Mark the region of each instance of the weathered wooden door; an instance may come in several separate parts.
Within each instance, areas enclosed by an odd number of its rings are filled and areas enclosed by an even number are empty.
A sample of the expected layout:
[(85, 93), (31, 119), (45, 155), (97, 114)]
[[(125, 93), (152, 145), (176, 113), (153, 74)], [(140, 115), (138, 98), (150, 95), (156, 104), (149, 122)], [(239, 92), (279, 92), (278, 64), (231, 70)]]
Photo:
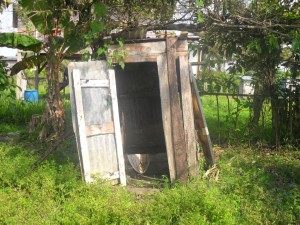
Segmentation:
[(80, 160), (82, 173), (87, 183), (91, 182), (97, 178), (112, 179), (118, 179), (122, 185), (126, 185), (126, 181), (121, 134), (118, 109), (115, 76), (114, 70), (108, 65), (106, 61), (94, 61), (92, 62), (82, 62), (70, 63), (68, 67), (70, 84), (70, 95), (72, 110), (72, 115), (73, 127), (76, 137), (77, 146)]

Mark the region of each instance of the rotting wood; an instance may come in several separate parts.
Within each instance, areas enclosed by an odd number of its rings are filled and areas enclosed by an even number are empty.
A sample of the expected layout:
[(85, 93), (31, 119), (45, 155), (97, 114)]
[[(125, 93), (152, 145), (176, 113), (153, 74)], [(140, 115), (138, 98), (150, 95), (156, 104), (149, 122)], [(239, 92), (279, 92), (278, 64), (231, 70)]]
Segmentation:
[(180, 56), (179, 59), (180, 71), (181, 93), (183, 117), (185, 138), (187, 145), (187, 160), (189, 171), (189, 176), (195, 176), (199, 175), (199, 166), (197, 158), (196, 142), (195, 137), (195, 132), (194, 119), (191, 86), (188, 59), (188, 53), (184, 56)]
[(174, 182), (176, 178), (176, 174), (175, 161), (173, 149), (172, 132), (171, 119), (170, 100), (169, 83), (168, 79), (167, 60), (166, 54), (163, 54), (159, 56), (158, 55), (157, 62), (159, 78), (159, 82), (161, 101), (162, 114), (162, 118), (164, 133), (166, 146), (168, 162), (170, 177), (171, 182)]
[(166, 44), (167, 42), (167, 63), (168, 71), (169, 87), (170, 97), (171, 115), (172, 137), (173, 143), (173, 147), (175, 154), (176, 178), (183, 182), (187, 181), (188, 175), (186, 148), (186, 143), (184, 134), (183, 130), (184, 130), (183, 126), (182, 113), (180, 106), (179, 99), (178, 84), (177, 80), (176, 61), (176, 55), (175, 57), (177, 38), (175, 37), (167, 37)]
[(211, 165), (215, 165), (215, 157), (212, 146), (211, 140), (209, 134), (208, 129), (205, 118), (204, 119), (203, 109), (199, 95), (197, 86), (196, 81), (193, 75), (191, 73), (192, 85), (193, 105), (195, 120), (196, 127), (198, 130), (197, 132), (199, 141), (200, 141), (203, 148), (204, 155), (207, 163)]

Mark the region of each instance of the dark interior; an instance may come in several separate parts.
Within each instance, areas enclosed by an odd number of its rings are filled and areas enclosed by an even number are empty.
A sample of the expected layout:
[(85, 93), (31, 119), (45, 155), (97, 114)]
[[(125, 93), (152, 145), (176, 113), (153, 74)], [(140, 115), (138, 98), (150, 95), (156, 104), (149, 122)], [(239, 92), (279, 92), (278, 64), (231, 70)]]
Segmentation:
[(156, 63), (147, 62), (143, 63), (127, 63), (124, 70), (119, 67), (115, 68), (118, 99), (119, 112), (121, 124), (123, 146), (125, 154), (153, 154), (166, 152), (165, 142), (162, 121), (162, 115), (159, 85), (158, 72)]

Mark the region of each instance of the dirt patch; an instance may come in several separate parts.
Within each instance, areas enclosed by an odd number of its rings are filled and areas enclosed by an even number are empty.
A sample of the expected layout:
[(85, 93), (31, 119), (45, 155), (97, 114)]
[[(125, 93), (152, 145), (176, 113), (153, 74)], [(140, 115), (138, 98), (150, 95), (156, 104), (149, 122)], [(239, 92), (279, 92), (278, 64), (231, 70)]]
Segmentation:
[[(150, 191), (146, 188), (161, 188), (165, 182), (167, 177), (168, 179), (169, 177), (169, 171), (167, 158), (167, 154), (165, 153), (160, 153), (156, 154), (150, 154), (150, 164), (148, 170), (143, 174), (138, 174), (131, 166), (125, 154), (125, 164), (126, 172), (128, 187), (131, 188), (145, 188), (147, 189), (143, 192), (147, 192)], [(139, 189), (138, 192), (140, 191)]]

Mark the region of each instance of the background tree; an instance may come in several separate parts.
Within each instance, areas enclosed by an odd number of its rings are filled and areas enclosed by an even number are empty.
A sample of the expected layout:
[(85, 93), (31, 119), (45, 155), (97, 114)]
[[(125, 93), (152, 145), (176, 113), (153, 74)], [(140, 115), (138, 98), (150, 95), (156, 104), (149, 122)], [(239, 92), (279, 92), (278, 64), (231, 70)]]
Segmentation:
[(114, 1), (86, 0), (68, 1), (20, 0), (18, 4), (23, 15), (30, 20), (39, 33), (44, 34), (46, 42), (41, 46), (44, 53), (27, 58), (12, 68), (12, 74), (16, 73), (20, 70), (30, 66), (37, 65), (45, 60), (47, 64), (47, 100), (46, 109), (42, 119), (44, 125), (40, 135), (41, 139), (58, 136), (64, 131), (64, 108), (60, 97), (59, 80), (59, 72), (62, 61), (65, 55), (70, 55), (89, 46), (92, 51), (87, 54), (96, 59), (99, 54), (105, 52), (104, 50), (99, 51), (105, 44), (104, 38), (111, 33), (112, 30), (119, 31), (140, 27), (149, 27), (149, 24), (160, 24), (167, 19), (172, 19), (169, 12), (173, 10), (176, 1), (172, 0), (150, 1), (147, 2), (134, 0)]
[[(42, 47), (42, 48), (45, 53), (44, 57), (47, 63), (47, 73), (46, 77), (47, 81), (47, 92), (46, 96), (47, 100), (45, 112), (42, 118), (43, 126), (39, 137), (43, 139), (43, 138), (59, 136), (64, 130), (64, 109), (60, 95), (59, 80), (60, 68), (64, 55), (70, 55), (82, 49), (87, 45), (86, 40), (88, 35), (92, 32), (94, 33), (101, 32), (103, 26), (102, 17), (105, 12), (105, 6), (101, 3), (90, 1), (70, 3), (67, 1), (53, 1), (35, 0), (34, 2), (27, 0), (20, 0), (18, 3), (22, 9), (38, 31), (45, 36), (46, 41)], [(36, 62), (33, 58), (31, 62)], [(77, 19), (71, 19), (75, 17)]]
[(300, 18), (298, 1), (270, 0), (272, 1), (255, 0), (251, 1), (237, 0), (205, 0), (201, 11), (205, 19), (204, 30), (204, 37), (202, 40), (202, 45), (211, 46), (218, 46), (220, 52), (227, 58), (233, 60), (233, 64), (230, 69), (231, 72), (254, 71), (255, 98), (254, 99), (254, 115), (252, 121), (254, 128), (257, 126), (259, 119), (263, 101), (267, 98), (271, 100), (274, 144), (278, 144), (277, 133), (279, 129), (278, 120), (276, 111), (278, 108), (276, 81), (276, 73), (279, 67), (284, 61), (281, 53), (289, 47), (292, 56), (286, 60), (293, 64), (295, 72), (294, 77), (296, 76), (300, 66), (293, 63), (297, 57), (300, 49), (299, 40)]

